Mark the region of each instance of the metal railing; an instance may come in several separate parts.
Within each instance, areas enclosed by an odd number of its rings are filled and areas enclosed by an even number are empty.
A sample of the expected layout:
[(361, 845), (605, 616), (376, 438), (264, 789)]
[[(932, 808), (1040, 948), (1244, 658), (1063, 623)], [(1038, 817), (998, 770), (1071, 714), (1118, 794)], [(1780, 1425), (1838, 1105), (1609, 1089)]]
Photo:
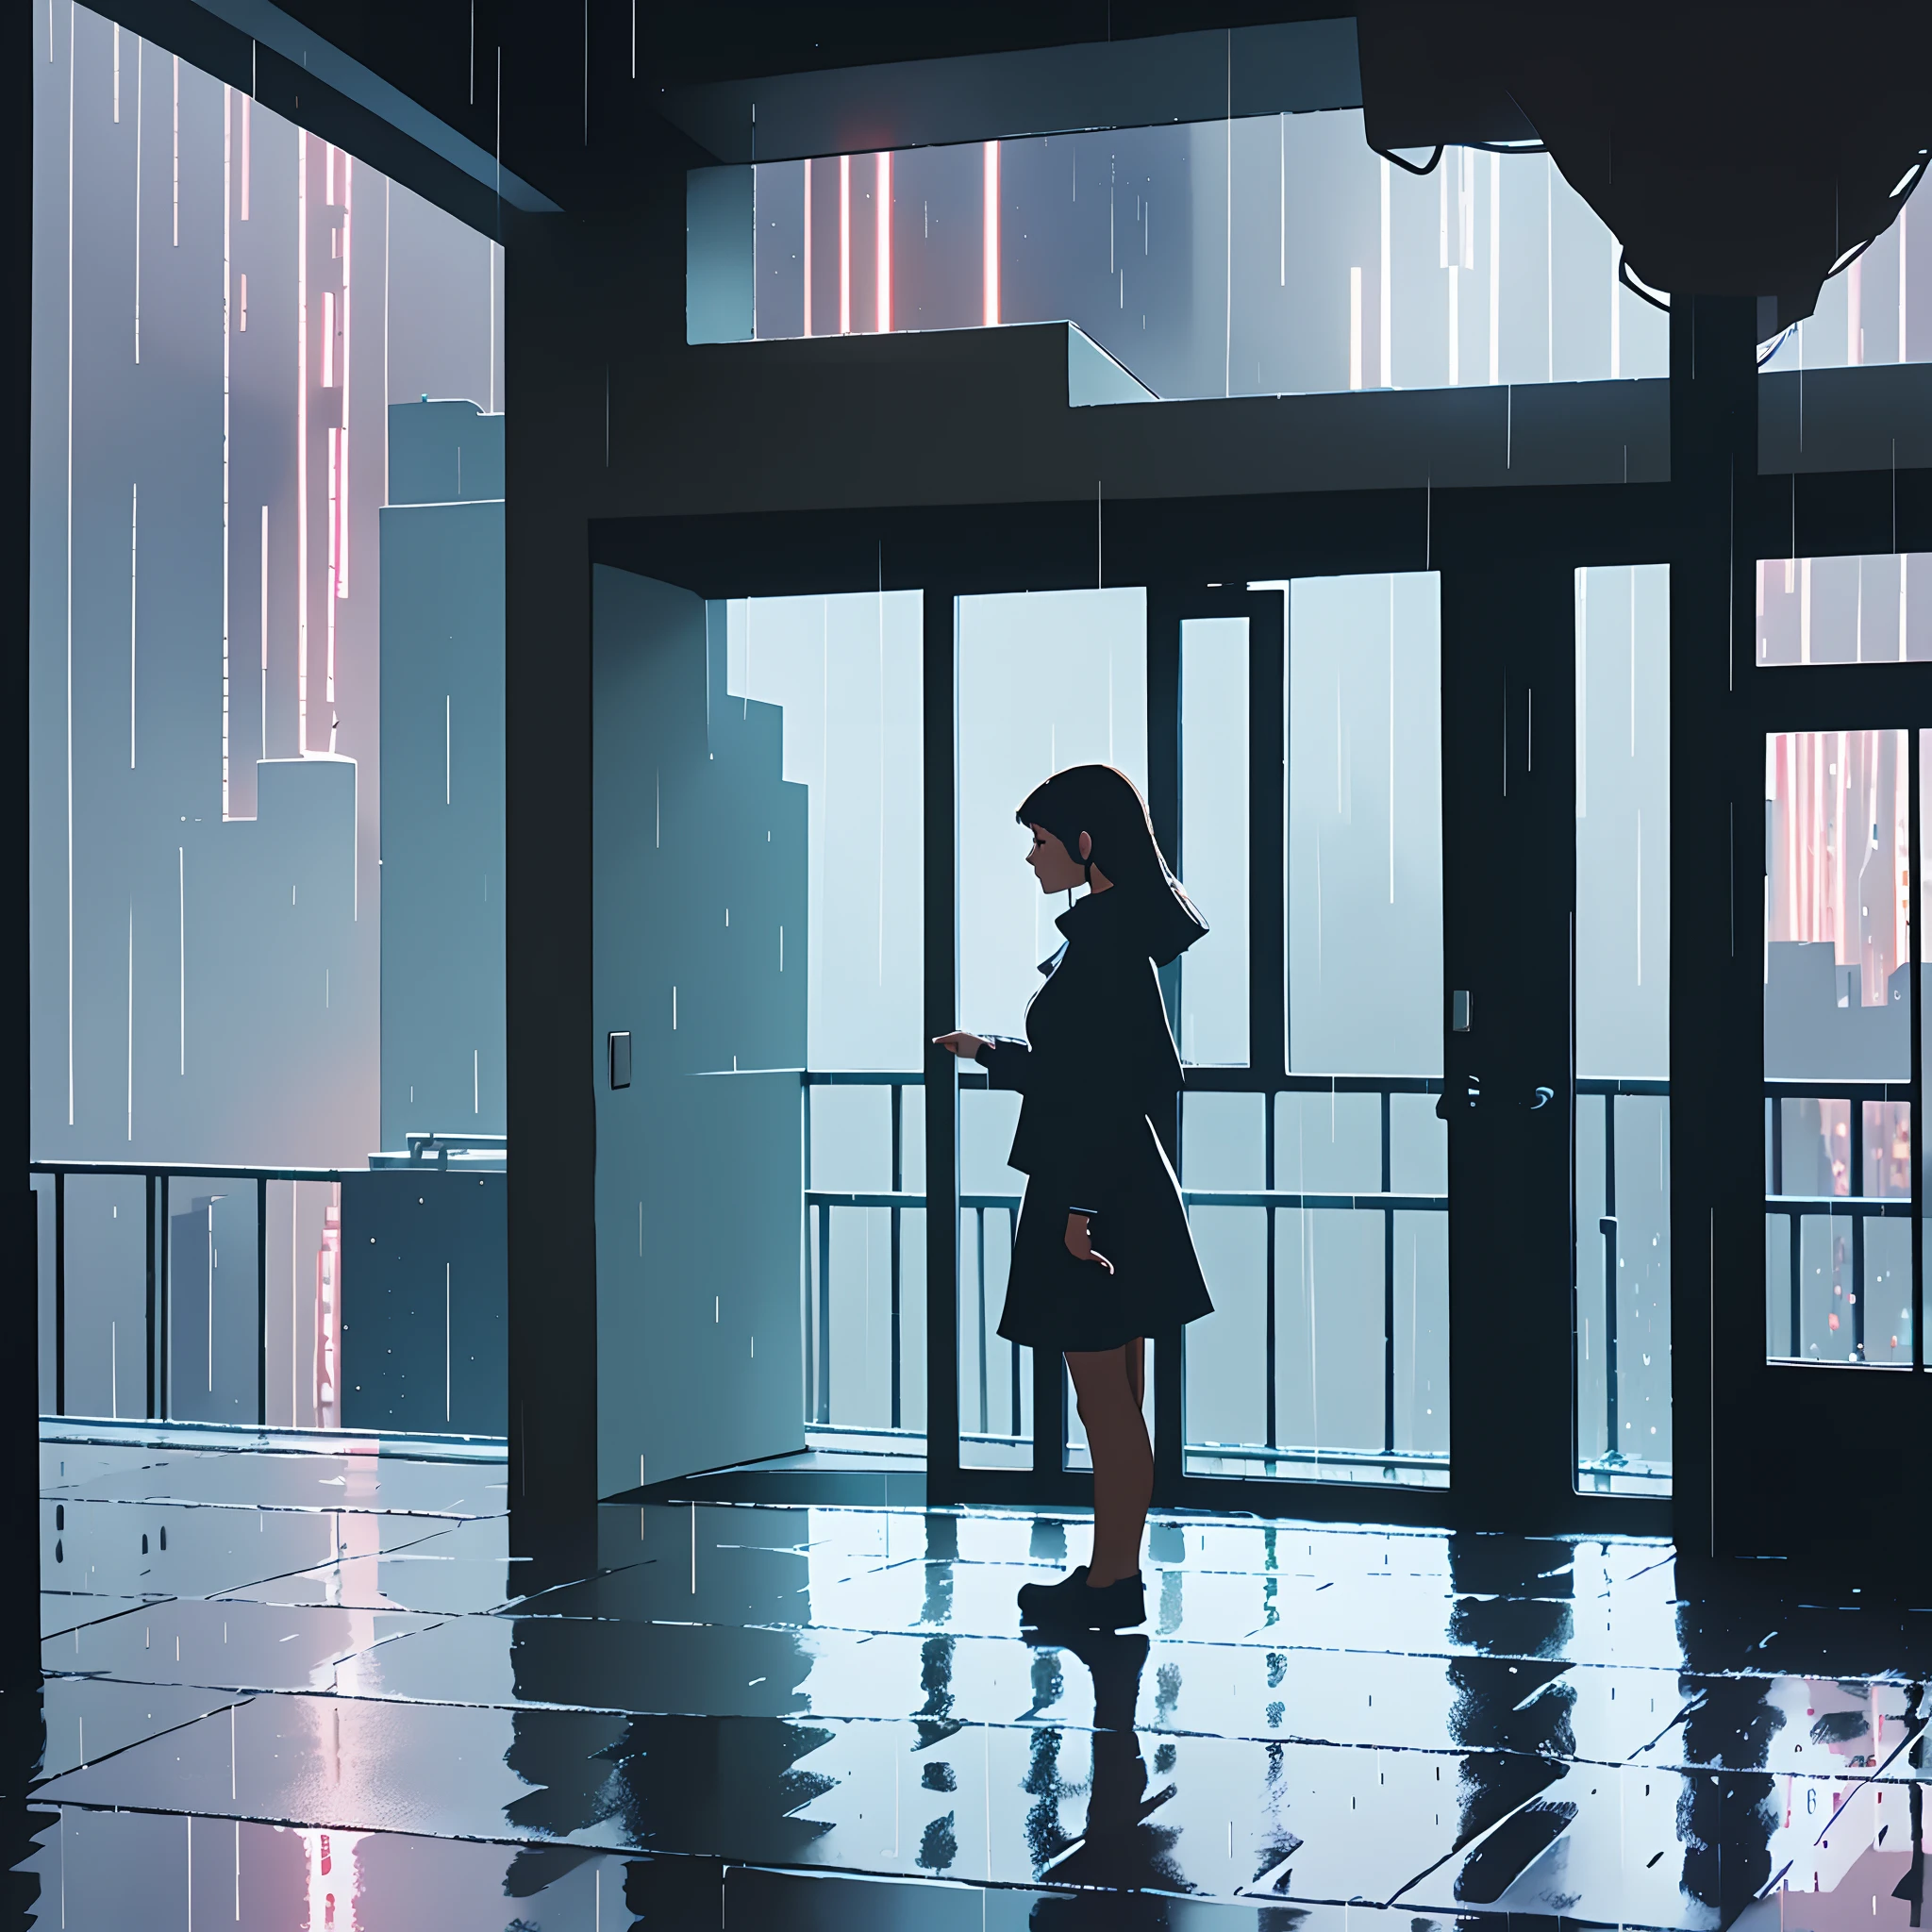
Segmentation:
[[(1267, 1210), (1264, 1276), (1266, 1388), (1264, 1444), (1188, 1442), (1190, 1453), (1264, 1463), (1356, 1461), (1417, 1469), (1446, 1468), (1446, 1455), (1396, 1449), (1396, 1323), (1395, 1216), (1405, 1212), (1447, 1212), (1447, 1193), (1397, 1192), (1392, 1186), (1394, 1094), (1439, 1095), (1442, 1081), (1429, 1076), (1260, 1075), (1244, 1069), (1189, 1069), (1190, 1086), (1204, 1091), (1241, 1091), (1263, 1096), (1263, 1189), (1181, 1189), (1188, 1208), (1241, 1208)], [(1379, 1450), (1323, 1449), (1280, 1442), (1276, 1357), (1276, 1210), (1376, 1211), (1383, 1215), (1382, 1322), (1382, 1442)], [(905, 1090), (924, 1088), (920, 1072), (808, 1072), (803, 1075), (807, 1110), (806, 1222), (811, 1259), (808, 1333), (811, 1417), (816, 1427), (853, 1426), (833, 1417), (832, 1279), (833, 1209), (872, 1208), (891, 1213), (890, 1307), (891, 1429), (904, 1429), (902, 1216), (927, 1208), (926, 1194), (903, 1188)], [(1380, 1104), (1380, 1188), (1368, 1193), (1290, 1190), (1275, 1187), (1275, 1095), (1284, 1092), (1376, 1095)], [(891, 1091), (891, 1190), (871, 1192), (819, 1190), (811, 1186), (809, 1105), (814, 1086), (881, 1085)], [(964, 1441), (1014, 1441), (1024, 1439), (1022, 1349), (1008, 1341), (1005, 1366), (1006, 1432), (994, 1427), (992, 1346), (989, 1340), (986, 1224), (989, 1214), (1007, 1217), (1009, 1253), (1022, 1200), (1018, 1193), (964, 1193), (958, 1198), (960, 1209), (975, 1217), (976, 1430), (961, 1430)], [(961, 1070), (962, 1087), (985, 1088), (985, 1074)]]
[[(1867, 1353), (1868, 1285), (1866, 1279), (1867, 1223), (1874, 1219), (1911, 1220), (1914, 1210), (1911, 1193), (1869, 1195), (1865, 1191), (1865, 1105), (1911, 1103), (1910, 1081), (1766, 1079), (1764, 1085), (1769, 1138), (1766, 1215), (1781, 1215), (1789, 1219), (1789, 1317), (1791, 1356), (1775, 1359), (1803, 1360), (1802, 1224), (1807, 1217), (1850, 1221), (1850, 1274), (1855, 1289), (1850, 1307), (1852, 1357), (1862, 1364), (1871, 1361)], [(1847, 1110), (1846, 1194), (1790, 1194), (1785, 1191), (1785, 1101), (1844, 1102)], [(1921, 1360), (1922, 1340), (1914, 1334), (1912, 1362)], [(1912, 1122), (1914, 1165), (1916, 1165), (1918, 1123)]]
[(29, 1173), (52, 1176), (54, 1232), (54, 1414), (66, 1415), (67, 1298), (66, 1191), (69, 1177), (132, 1177), (145, 1182), (144, 1359), (146, 1371), (144, 1421), (171, 1419), (171, 1191), (175, 1179), (231, 1181), (254, 1185), (256, 1212), (257, 1424), (267, 1423), (267, 1249), (268, 1187), (272, 1181), (338, 1183), (356, 1170), (202, 1163), (158, 1164), (36, 1160), (29, 1163)]
[(1621, 1097), (1656, 1097), (1669, 1100), (1669, 1083), (1666, 1079), (1580, 1077), (1574, 1084), (1578, 1102), (1602, 1099), (1604, 1116), (1602, 1213), (1596, 1229), (1603, 1243), (1605, 1380), (1603, 1417), (1607, 1448), (1602, 1456), (1585, 1456), (1578, 1446), (1578, 1473), (1598, 1475), (1628, 1474), (1663, 1480), (1654, 1465), (1627, 1457), (1622, 1449), (1622, 1381), (1621, 1293), (1618, 1245), (1621, 1224), (1618, 1194), (1618, 1165), (1615, 1101)]

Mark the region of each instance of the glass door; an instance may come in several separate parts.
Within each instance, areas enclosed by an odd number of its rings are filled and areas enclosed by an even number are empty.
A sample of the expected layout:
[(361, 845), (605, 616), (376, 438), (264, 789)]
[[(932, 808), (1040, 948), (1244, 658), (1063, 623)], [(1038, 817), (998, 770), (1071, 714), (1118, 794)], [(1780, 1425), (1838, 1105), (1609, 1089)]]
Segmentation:
[(1174, 1002), (1187, 1082), (1180, 1140), (1183, 1191), (1217, 1309), (1184, 1335), (1183, 1474), (1424, 1488), (1447, 1485), (1449, 1439), (1446, 1127), (1434, 1111), (1441, 1075), (1442, 901), (1438, 579), (1422, 574), (1298, 579), (1191, 600), (1171, 610), (1177, 690), (1174, 855), (1215, 932), (1179, 963)]
[[(1216, 1309), (1180, 1333), (1149, 1338), (1158, 1503), (1547, 1529), (1650, 1523), (1621, 1479), (1579, 1496), (1573, 1336), (1579, 1281), (1571, 1190), (1585, 1097), (1574, 1083), (1573, 573), (1364, 573), (1243, 584), (925, 598), (926, 1032), (1016, 1033), (1056, 935), (1024, 858), (1014, 806), (1047, 773), (1085, 759), (1114, 762), (1143, 786), (1159, 841), (1208, 923), (1209, 934), (1161, 976), (1185, 1076), (1174, 1119), (1160, 1121)], [(929, 1493), (943, 1500), (1081, 1503), (1087, 1461), (1060, 1363), (1039, 1360), (997, 1333), (1023, 1178), (1006, 1165), (1016, 1104), (937, 1051), (927, 1053)], [(1623, 1201), (1635, 1215), (1646, 1124), (1659, 1158), (1662, 1095), (1624, 1089), (1653, 1072), (1648, 1059), (1607, 1074)], [(1630, 1421), (1669, 1376), (1668, 1354), (1648, 1380), (1619, 1379)], [(1510, 1398), (1457, 1403), (1451, 1379)], [(1667, 1467), (1667, 1433), (1648, 1463)]]

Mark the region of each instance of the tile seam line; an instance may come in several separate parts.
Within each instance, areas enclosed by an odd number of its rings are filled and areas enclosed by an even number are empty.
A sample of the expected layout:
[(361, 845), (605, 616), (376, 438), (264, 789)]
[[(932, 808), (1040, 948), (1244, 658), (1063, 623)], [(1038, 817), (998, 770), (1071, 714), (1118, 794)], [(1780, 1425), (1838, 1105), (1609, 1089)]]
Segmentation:
[(169, 1496), (116, 1497), (61, 1491), (57, 1494), (42, 1493), (42, 1502), (88, 1504), (98, 1507), (154, 1507), (222, 1510), (260, 1515), (391, 1517), (409, 1520), (441, 1522), (456, 1525), (475, 1522), (508, 1522), (508, 1510), (475, 1515), (426, 1509), (358, 1507), (337, 1504), (239, 1503)]
[[(27, 1787), (28, 1794), (38, 1794), (61, 1778), (94, 1770), (141, 1746), (178, 1733), (227, 1711), (240, 1708), (256, 1701), (252, 1695), (223, 1691), (218, 1693), (228, 1700), (216, 1707), (123, 1744), (97, 1757), (91, 1757), (83, 1764), (30, 1780)], [(187, 1690), (205, 1688), (192, 1686), (154, 1686), (142, 1688), (175, 1688)], [(99, 1808), (132, 1809), (128, 1807), (104, 1807)]]
[[(79, 1674), (48, 1674), (69, 1681), (107, 1682), (136, 1689), (208, 1690), (229, 1700), (218, 1707), (125, 1745), (79, 1769), (90, 1769), (111, 1757), (237, 1707), (296, 1699), (362, 1706), (514, 1713), (525, 1711), (629, 1719), (707, 1720), (720, 1724), (773, 1724), (857, 1727), (955, 1722), (954, 1735), (974, 1730), (1030, 1734), (1044, 1730), (1078, 1736), (1131, 1736), (1268, 1746), (1280, 1745), (1435, 1758), (1536, 1761), (1563, 1771), (1641, 1769), (1674, 1776), (1781, 1774), (1815, 1781), (1844, 1782), (1824, 1769), (1778, 1774), (1774, 1767), (1674, 1763), (1639, 1766), (1633, 1758), (1618, 1759), (1583, 1755), (1562, 1756), (1507, 1746), (1421, 1745), (1342, 1740), (1290, 1733), (1266, 1734), (1138, 1724), (1125, 1729), (1059, 1720), (993, 1719), (937, 1720), (911, 1714), (885, 1716), (822, 1711), (723, 1713), (533, 1701), (505, 1704), (441, 1698), (323, 1690), (308, 1687), (222, 1687), (180, 1681), (124, 1679)], [(1908, 1787), (1919, 1780), (1907, 1777), (1886, 1778), (1881, 1767), (1857, 1783)]]

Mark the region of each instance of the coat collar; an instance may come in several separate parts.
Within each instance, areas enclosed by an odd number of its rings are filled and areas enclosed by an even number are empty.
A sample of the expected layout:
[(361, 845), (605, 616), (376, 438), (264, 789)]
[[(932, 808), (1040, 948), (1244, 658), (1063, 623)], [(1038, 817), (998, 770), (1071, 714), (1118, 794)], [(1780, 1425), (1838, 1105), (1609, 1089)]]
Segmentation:
[(1089, 892), (1074, 901), (1069, 908), (1055, 919), (1056, 925), (1068, 940), (1084, 931), (1093, 931), (1114, 915), (1108, 902), (1117, 897), (1120, 889), (1116, 887), (1100, 893)]

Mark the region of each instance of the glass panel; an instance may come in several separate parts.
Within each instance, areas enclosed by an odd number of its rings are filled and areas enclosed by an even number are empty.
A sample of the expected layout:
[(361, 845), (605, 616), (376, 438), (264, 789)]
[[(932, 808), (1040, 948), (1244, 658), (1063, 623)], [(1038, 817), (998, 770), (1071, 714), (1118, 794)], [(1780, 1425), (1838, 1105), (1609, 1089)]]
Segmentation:
[[(1668, 1493), (1670, 1473), (1669, 1013), (1669, 577), (1667, 565), (1584, 569), (1575, 574), (1576, 1207), (1574, 1378), (1579, 1486), (1593, 1492)], [(1616, 1093), (1632, 1084), (1657, 1091)]]
[[(1928, 270), (1924, 234), (1913, 217), (1916, 191), (1900, 208), (1898, 216), (1843, 273), (1829, 277), (1820, 290), (1814, 313), (1790, 328), (1761, 366), (1768, 371), (1791, 371), (1904, 362), (1932, 358), (1932, 270)], [(1908, 239), (1915, 230), (1921, 238), (1915, 245)]]
[[(1181, 1174), (1194, 1240), (1215, 1303), (1215, 1315), (1191, 1325), (1186, 1337), (1184, 1410), (1190, 1469), (1247, 1475), (1273, 1473), (1241, 1455), (1213, 1454), (1204, 1466), (1195, 1449), (1204, 1441), (1235, 1452), (1266, 1446), (1277, 1440), (1270, 1425), (1275, 1407), (1265, 1343), (1269, 1329), (1270, 1263), (1267, 1251), (1270, 1210), (1261, 1203), (1266, 1182), (1266, 1096), (1259, 1093), (1190, 1092), (1183, 1104)], [(1230, 1194), (1254, 1195), (1254, 1205), (1209, 1204), (1199, 1197)]]
[(1445, 1212), (1400, 1212), (1393, 1216), (1394, 1357), (1393, 1412), (1390, 1438), (1395, 1453), (1416, 1458), (1407, 1479), (1425, 1482), (1446, 1480), (1448, 1447), (1448, 1218)]
[(1299, 1073), (1441, 1074), (1442, 1044), (1441, 732), (1439, 579), (1422, 575), (1299, 579), (1289, 588), (1288, 849), (1289, 1065)]
[[(143, 1416), (146, 1411), (146, 1183), (142, 1176), (73, 1175), (66, 1178), (64, 1214), (66, 1249), (65, 1288), (69, 1315), (66, 1330), (66, 1412), (71, 1415), (104, 1417)], [(245, 1181), (238, 1189), (246, 1198), (250, 1257), (253, 1247), (255, 1188)], [(252, 1345), (255, 1328), (252, 1261), (245, 1315), (248, 1339)], [(246, 1420), (255, 1420), (254, 1376), (251, 1363)]]
[(1764, 1067), (1780, 1088), (1770, 1115), (1771, 1196), (1791, 1205), (1768, 1217), (1767, 1344), (1772, 1358), (1861, 1365), (1909, 1365), (1912, 1357), (1909, 1221), (1911, 1127), (1908, 1104), (1898, 1093), (1911, 1077), (1911, 989), (1908, 952), (1908, 763), (1906, 733), (1876, 730), (1779, 734), (1767, 739)]
[(28, 1176), (37, 1218), (39, 1297), (38, 1304), (39, 1366), (38, 1379), (40, 1414), (57, 1413), (56, 1338), (56, 1237), (55, 1175), (37, 1174)]
[(1019, 1094), (966, 1088), (959, 1099), (961, 1223), (959, 1320), (960, 1455), (966, 1466), (1031, 1466), (1032, 1352), (998, 1337), (996, 1329), (1004, 1301), (1009, 1257), (1025, 1176), (1006, 1164), (1018, 1116)]
[[(195, 1175), (195, 1164), (364, 1170), (416, 1131), (492, 1143), (487, 1168), (501, 1169), (505, 1130), (503, 250), (484, 235), (187, 59), (162, 65), (151, 86), (125, 31), (100, 11), (75, 7), (35, 70), (32, 529), (39, 560), (66, 548), (64, 570), (35, 569), (29, 636), (33, 1153), (49, 1160), (123, 1162), (175, 1175), (174, 1218), (199, 1216), (200, 1263), (184, 1251), (172, 1354), (183, 1418), (258, 1419), (255, 1182)], [(73, 1178), (66, 1192), (66, 1407), (103, 1417), (147, 1410), (145, 1175)], [(323, 1214), (291, 1215), (280, 1182), (269, 1204), (265, 1413), (271, 1424), (317, 1423), (316, 1340), (340, 1334), (341, 1307), (322, 1301)], [(501, 1260), (490, 1189), (469, 1191), (463, 1241)], [(442, 1263), (394, 1262), (433, 1307), (434, 1346), (444, 1348)]]
[[(1078, 762), (1110, 762), (1146, 790), (1145, 592), (1140, 589), (965, 597), (958, 606), (958, 707), (960, 932), (960, 1025), (982, 1035), (1024, 1036), (1026, 1007), (1040, 983), (1038, 968), (1061, 943), (1053, 922), (1065, 906), (1041, 894), (1024, 862), (1029, 836), (1013, 821), (1017, 804), (1049, 774)], [(966, 1466), (1030, 1466), (1032, 1356), (997, 1337), (1012, 1231), (1024, 1178), (1005, 1164), (1018, 1111), (1017, 1096), (968, 1089), (961, 1093), (960, 1455)]]
[[(1291, 1473), (1338, 1480), (1438, 1484), (1447, 1480), (1446, 1456), (1430, 1467), (1394, 1458), (1393, 1417), (1385, 1415), (1385, 1294), (1391, 1288), (1390, 1218), (1378, 1211), (1283, 1209), (1277, 1216), (1277, 1269), (1281, 1282), (1276, 1372), (1282, 1394), (1282, 1432), (1305, 1465)], [(1418, 1332), (1430, 1299), (1421, 1279), (1422, 1242), (1409, 1255), (1409, 1295), (1396, 1295), (1398, 1312), (1416, 1308)], [(1430, 1430), (1440, 1419), (1446, 1448), (1447, 1401), (1424, 1401)], [(1427, 1395), (1447, 1394), (1440, 1376), (1423, 1373)]]
[(1447, 1152), (1447, 1124), (1436, 1114), (1433, 1095), (1396, 1092), (1391, 1096), (1391, 1188), (1395, 1193), (1446, 1195), (1448, 1189)]
[(807, 1374), (807, 1420), (842, 1431), (923, 1430), (924, 1410), (924, 1208), (923, 1188), (922, 894), (917, 839), (922, 817), (921, 599), (917, 592), (737, 600), (724, 607), (726, 710), (741, 730), (758, 731), (775, 715), (783, 783), (805, 789), (805, 931), (775, 929), (774, 944), (805, 973), (806, 1158), (806, 1330), (814, 1355)]
[(1325, 1193), (1375, 1193), (1382, 1191), (1382, 1099), (1376, 1093), (1284, 1092), (1275, 1099), (1275, 1186), (1285, 1191)]
[(806, 949), (808, 1062), (814, 1069), (891, 1069), (916, 1072), (922, 1065), (922, 882), (916, 842), (922, 819), (921, 595), (910, 591), (736, 601), (727, 606), (727, 689), (748, 718), (753, 702), (777, 706), (783, 714), (783, 776), (808, 789), (808, 892)]
[(1180, 959), (1180, 1052), (1192, 1064), (1245, 1064), (1249, 1057), (1248, 916), (1249, 870), (1248, 620), (1241, 617), (1184, 621), (1181, 626), (1181, 854), (1173, 860), (1181, 869), (1191, 895), (1215, 931), (1217, 944), (1198, 946)]
[[(1446, 1132), (1429, 1093), (1362, 1090), (1362, 1076), (1435, 1077), (1441, 1067), (1441, 915), (1438, 583), (1428, 575), (1315, 579), (1249, 587), (1287, 592), (1288, 1063), (1293, 1074), (1336, 1076), (1261, 1095), (1189, 1095), (1184, 1175), (1195, 1234), (1217, 1302), (1217, 1316), (1187, 1336), (1186, 1467), (1199, 1473), (1406, 1483), (1446, 1482)], [(1409, 1206), (1376, 1205), (1392, 1193)]]
[(1671, 1468), (1669, 1104), (1667, 1096), (1580, 1094), (1577, 1105), (1577, 1443), (1579, 1486), (1592, 1492), (1668, 1493)]
[(1578, 1074), (1593, 1077), (1665, 1079), (1670, 1071), (1669, 576), (1667, 565), (1578, 570), (1576, 574), (1576, 1051)]
[(1070, 319), (1159, 397), (1189, 397), (1664, 375), (1668, 320), (1619, 284), (1617, 242), (1547, 158), (1449, 148), (1431, 175), (1419, 179), (1373, 154), (1355, 108), (1159, 125), (761, 164), (754, 169), (755, 334), (765, 339)]
[[(256, 1422), (258, 1376), (256, 1188), (252, 1182), (176, 1175), (172, 1182), (167, 1238), (167, 1414), (182, 1420), (249, 1424)], [(71, 1349), (77, 1312), (70, 1303), (68, 1329)], [(75, 1407), (71, 1365), (69, 1407)], [(70, 1178), (70, 1227), (74, 1181)]]
[(1757, 661), (1772, 666), (1932, 660), (1932, 558), (1924, 554), (1890, 554), (1759, 559), (1757, 565)]

